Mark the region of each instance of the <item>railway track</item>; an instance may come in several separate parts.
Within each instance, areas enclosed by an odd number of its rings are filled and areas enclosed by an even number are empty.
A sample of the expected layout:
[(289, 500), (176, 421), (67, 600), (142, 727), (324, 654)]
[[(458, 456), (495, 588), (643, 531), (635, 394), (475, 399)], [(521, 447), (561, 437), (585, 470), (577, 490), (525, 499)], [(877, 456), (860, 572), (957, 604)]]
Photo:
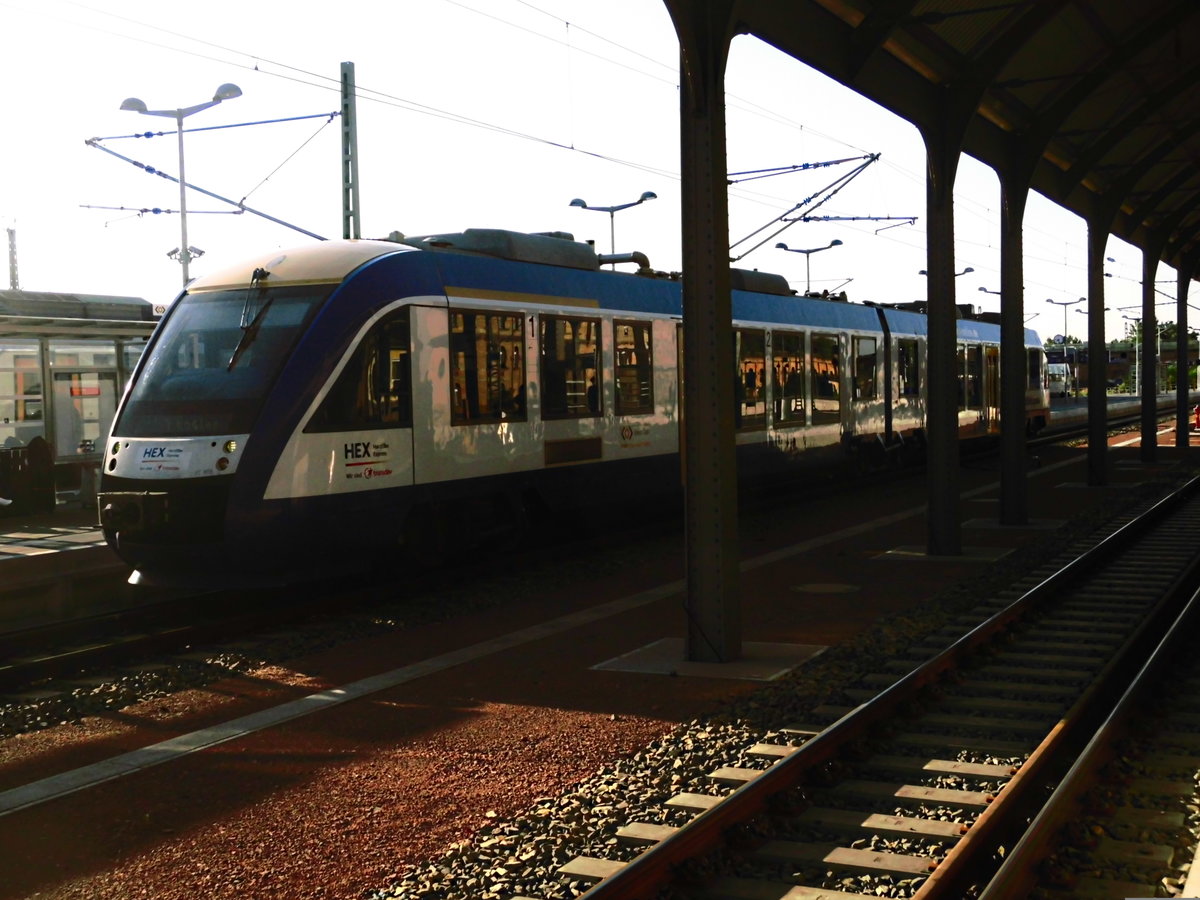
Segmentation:
[(1188, 819), (1195, 817), (1197, 756), (1200, 746), (1200, 661), (1193, 652), (1195, 631), (1200, 621), (1200, 591), (1193, 594), (1101, 725), (989, 883), (980, 900), (996, 900), (1029, 894), (1038, 883), (1073, 897), (1149, 896), (1160, 883), (1171, 896), (1195, 897), (1200, 891), (1200, 870), (1195, 869), (1186, 837)]
[[(249, 604), (242, 595), (229, 592), (181, 593), (155, 590), (137, 604), (100, 615), (80, 615), (30, 627), (2, 630), (6, 653), (0, 658), (0, 690), (17, 688), (42, 679), (65, 676), (92, 666), (117, 664), (137, 656), (169, 651), (198, 642), (236, 636), (242, 631), (273, 627), (306, 611), (320, 611), (320, 605), (309, 603), (297, 608), (294, 591), (258, 592)], [(1086, 426), (1058, 431), (1030, 441), (1030, 447), (1059, 443), (1086, 435)], [(779, 502), (780, 491), (774, 490), (765, 495), (745, 498), (748, 508), (760, 509)], [(1113, 429), (1139, 421), (1136, 415), (1111, 419)], [(805, 482), (805, 494), (809, 498), (822, 487)], [(822, 488), (833, 493), (843, 481), (832, 480)], [(875, 473), (883, 480), (896, 477), (893, 471)], [(598, 536), (592, 534), (588, 540), (594, 543)], [(549, 534), (545, 539), (562, 540)], [(912, 475), (923, 470), (914, 467)]]
[(1145, 511), (1125, 517), (1106, 538), (1090, 541), (1071, 562), (1039, 573), (981, 607), (981, 615), (964, 619), (936, 640), (910, 648), (907, 657), (892, 659), (842, 696), (843, 704), (814, 709), (812, 720), (781, 726), (769, 741), (746, 747), (739, 765), (718, 767), (709, 774), (709, 790), (669, 796), (660, 811), (626, 823), (606, 856), (579, 856), (560, 868), (559, 876), (587, 889), (588, 900), (682, 895), (759, 900), (839, 900), (867, 896), (934, 898), (969, 896), (982, 890), (1052, 787), (1094, 734), (1194, 587), (1200, 538), (1200, 480), (1194, 480)]

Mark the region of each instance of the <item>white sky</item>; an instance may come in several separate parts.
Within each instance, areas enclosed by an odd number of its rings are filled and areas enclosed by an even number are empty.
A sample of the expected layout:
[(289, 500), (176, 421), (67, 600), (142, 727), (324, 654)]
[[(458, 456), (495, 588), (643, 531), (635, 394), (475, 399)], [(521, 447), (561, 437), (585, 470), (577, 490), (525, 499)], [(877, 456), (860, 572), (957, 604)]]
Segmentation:
[[(564, 230), (609, 251), (609, 214), (569, 207), (576, 196), (597, 207), (630, 202), (649, 189), (658, 199), (615, 214), (617, 251), (642, 250), (658, 270), (680, 269), (677, 41), (668, 15), (659, 0), (357, 0), (351, 3), (140, 0), (91, 4), (66, 0), (0, 0), (1, 68), (7, 119), (0, 147), (0, 226), (16, 229), (22, 289), (126, 295), (166, 303), (180, 290), (181, 266), (166, 255), (180, 244), (180, 216), (136, 213), (143, 208), (179, 209), (178, 186), (85, 145), (85, 139), (174, 129), (174, 120), (119, 110), (125, 97), (140, 97), (150, 109), (174, 109), (206, 102), (222, 82), (239, 84), (244, 95), (186, 119), (188, 130), (338, 111), (339, 65), (356, 63), (362, 228), (365, 237), (490, 227), (529, 231)], [(813, 290), (844, 288), (852, 300), (907, 301), (925, 297), (924, 151), (914, 127), (751, 37), (735, 38), (727, 73), (728, 161), (732, 172), (881, 153), (882, 157), (814, 215), (918, 217), (915, 226), (882, 221), (796, 223), (735, 265), (785, 274), (796, 290), (805, 290), (805, 256), (773, 248), (775, 244), (814, 249), (839, 238), (844, 245), (810, 255)], [(339, 118), (188, 133), (185, 138), (186, 181), (328, 238), (341, 237)], [(1067, 333), (1086, 338), (1085, 305), (1051, 306), (1086, 295), (1086, 230), (1081, 219), (1034, 195), (1026, 219), (1026, 317), (1044, 338)], [(999, 282), (999, 188), (992, 171), (965, 157), (956, 182), (957, 269), (975, 269), (957, 280), (959, 302), (997, 311)], [(310, 237), (191, 191), (188, 196), (188, 243), (206, 252), (191, 264), (193, 276), (265, 249), (306, 244)], [(730, 188), (730, 241), (743, 238), (849, 171), (850, 165), (787, 174)], [(1109, 241), (1106, 335), (1124, 334), (1122, 315), (1140, 316), (1140, 251), (1114, 238)], [(105, 141), (105, 147), (177, 176), (176, 136)], [(1174, 271), (1159, 267), (1163, 303), (1175, 294)], [(1174, 305), (1158, 307), (1159, 322), (1174, 321)]]

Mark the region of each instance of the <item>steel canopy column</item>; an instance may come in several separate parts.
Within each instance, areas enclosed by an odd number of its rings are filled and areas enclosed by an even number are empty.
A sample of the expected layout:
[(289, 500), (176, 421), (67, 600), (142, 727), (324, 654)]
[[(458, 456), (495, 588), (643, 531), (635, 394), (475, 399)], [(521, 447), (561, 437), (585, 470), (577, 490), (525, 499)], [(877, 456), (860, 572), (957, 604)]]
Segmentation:
[(1088, 388), (1088, 485), (1101, 486), (1108, 483), (1107, 408), (1107, 351), (1105, 339), (1105, 293), (1103, 267), (1109, 233), (1107, 225), (1098, 225), (1089, 218), (1088, 223), (1088, 334), (1089, 359)]
[(927, 160), (927, 307), (928, 325), (927, 358), (928, 383), (927, 414), (928, 507), (927, 511), (928, 553), (932, 555), (961, 555), (961, 540), (959, 517), (958, 379), (957, 362), (957, 309), (955, 300), (953, 190), (958, 160), (960, 139), (951, 140), (948, 133), (951, 126), (944, 120), (924, 132)]
[(683, 305), (683, 454), (685, 463), (687, 624), (686, 660), (730, 663), (741, 656), (741, 625), (739, 599), (736, 470), (734, 427), (734, 367), (729, 262), (727, 176), (725, 140), (724, 73), (734, 29), (734, 0), (701, 2), (666, 2), (680, 40)]
[(1024, 336), (1023, 287), (1023, 221), (1028, 195), (1027, 178), (1018, 188), (1009, 174), (1000, 171), (1002, 218), (1001, 256), (1001, 424), (1001, 466), (1000, 525), (1016, 526), (1027, 524), (1028, 516), (1026, 469), (1026, 430), (1016, 424), (1025, 422), (1025, 400), (1028, 375)]
[(1188, 412), (1191, 385), (1189, 377), (1191, 358), (1188, 328), (1187, 298), (1190, 275), (1188, 267), (1180, 263), (1177, 267), (1176, 338), (1176, 447), (1190, 447), (1190, 422)]
[(1143, 249), (1141, 345), (1140, 358), (1142, 367), (1140, 457), (1143, 463), (1154, 463), (1157, 456), (1157, 384), (1158, 364), (1157, 341), (1158, 331), (1154, 295), (1154, 279), (1158, 264), (1158, 254), (1162, 248), (1154, 241)]

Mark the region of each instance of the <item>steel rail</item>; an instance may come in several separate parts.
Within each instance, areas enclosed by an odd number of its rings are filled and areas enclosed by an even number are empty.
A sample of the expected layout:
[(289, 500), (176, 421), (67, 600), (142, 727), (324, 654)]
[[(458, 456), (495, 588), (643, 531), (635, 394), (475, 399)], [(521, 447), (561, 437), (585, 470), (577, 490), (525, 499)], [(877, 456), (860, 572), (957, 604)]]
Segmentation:
[[(954, 896), (978, 878), (982, 865), (979, 855), (990, 851), (1010, 824), (1014, 804), (1018, 807), (1043, 785), (1061, 759), (1060, 753), (1090, 729), (1100, 707), (1109, 707), (1109, 700), (1116, 686), (1128, 684), (1133, 666), (1131, 660), (1144, 658), (1164, 632), (1163, 620), (1176, 614), (1179, 594), (1183, 591), (1192, 592), (1200, 564), (1200, 557), (1194, 557), (1163, 591), (1159, 599), (1088, 687), (1017, 771), (1003, 790), (1004, 803), (991, 806), (980, 815), (963, 837), (943, 858), (937, 868), (910, 900), (929, 900), (934, 897)], [(1184, 488), (1197, 484), (1195, 479)]]
[(1153, 504), (1150, 508), (1118, 529), (919, 666), (867, 703), (860, 705), (674, 833), (662, 840), (580, 895), (583, 900), (648, 900), (672, 880), (675, 869), (724, 845), (725, 833), (770, 810), (774, 799), (802, 786), (809, 771), (839, 758), (845, 746), (868, 736), (872, 729), (982, 645), (990, 641), (1043, 600), (1077, 582), (1155, 526), (1200, 488), (1200, 477), (1196, 477)]
[(1127, 722), (1138, 713), (1152, 688), (1162, 681), (1163, 673), (1194, 639), (1194, 630), (1200, 617), (1200, 589), (1193, 593), (1102, 724), (1096, 731), (1086, 746), (989, 881), (977, 900), (1003, 900), (1028, 893), (1036, 884), (1037, 865), (1052, 851), (1062, 828), (1077, 811), (1079, 798), (1095, 783), (1104, 763), (1112, 759), (1118, 741), (1127, 731)]

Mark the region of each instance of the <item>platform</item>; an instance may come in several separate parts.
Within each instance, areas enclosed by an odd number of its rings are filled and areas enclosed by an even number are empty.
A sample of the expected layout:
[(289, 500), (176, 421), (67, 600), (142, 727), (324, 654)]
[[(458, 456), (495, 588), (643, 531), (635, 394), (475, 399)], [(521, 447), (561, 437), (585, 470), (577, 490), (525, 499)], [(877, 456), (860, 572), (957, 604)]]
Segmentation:
[(95, 509), (83, 508), (79, 503), (59, 504), (54, 512), (48, 513), (0, 517), (0, 562), (64, 551), (105, 545)]
[(75, 503), (59, 505), (53, 512), (21, 514), (0, 518), (0, 632), (20, 630), (125, 608), (131, 604), (130, 592), (124, 586), (130, 570), (106, 544), (94, 510)]

